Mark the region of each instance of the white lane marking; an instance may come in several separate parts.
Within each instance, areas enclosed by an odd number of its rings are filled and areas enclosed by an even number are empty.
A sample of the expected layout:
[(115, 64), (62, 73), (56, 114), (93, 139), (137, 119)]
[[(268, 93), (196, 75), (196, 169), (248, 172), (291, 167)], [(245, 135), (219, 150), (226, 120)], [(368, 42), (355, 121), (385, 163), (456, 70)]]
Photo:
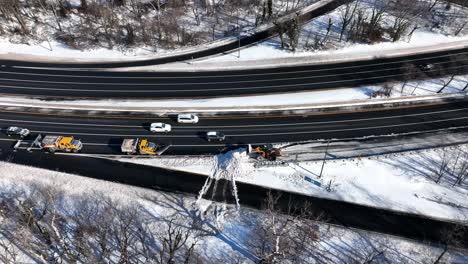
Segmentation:
[[(177, 145), (171, 144), (171, 148), (174, 147), (222, 147), (227, 146), (224, 144), (204, 144), (182, 145)], [(115, 144), (97, 143), (87, 143), (83, 142), (82, 141), (83, 145), (98, 146), (121, 146), (121, 144)], [(229, 145), (238, 146), (244, 146), (248, 144), (231, 144)], [(249, 143), (252, 144), (259, 144), (261, 143)], [(267, 143), (263, 143), (261, 144), (266, 144)]]
[[(98, 124), (78, 123), (74, 123), (56, 122), (36, 121), (27, 120), (7, 119), (0, 119), (0, 121), (10, 122), (21, 123), (43, 124), (63, 125), (78, 126), (87, 126), (106, 127), (110, 127), (129, 128), (144, 128), (145, 126), (138, 126), (120, 125), (114, 125)], [(147, 127), (149, 127), (150, 126), (146, 126)]]
[[(447, 119), (437, 120), (418, 122), (399, 124), (390, 125), (378, 126), (365, 127), (357, 128), (348, 128), (329, 130), (316, 131), (300, 132), (279, 133), (259, 134), (247, 134), (231, 135), (236, 137), (255, 136), (271, 136), (280, 135), (303, 134), (311, 134), (322, 133), (335, 132), (348, 131), (359, 130), (376, 129), (381, 128), (400, 127), (417, 125), (426, 124), (437, 123), (451, 121), (459, 120), (468, 119), (468, 117), (462, 117), (458, 118), (451, 118)], [(230, 135), (225, 135), (228, 136)]]
[(14, 139), (4, 138), (0, 138), (0, 141), (14, 141), (12, 142), (17, 141), (18, 141), (18, 139)]
[[(221, 128), (244, 128), (267, 127), (294, 126), (305, 125), (328, 124), (338, 123), (355, 122), (367, 121), (376, 120), (397, 118), (410, 117), (430, 115), (437, 114), (458, 112), (468, 110), (468, 107), (447, 110), (435, 111), (420, 113), (400, 115), (377, 117), (366, 118), (350, 119), (343, 120), (321, 121), (309, 122), (280, 124), (271, 124), (249, 125), (225, 126), (173, 126), (173, 128), (184, 130), (198, 129)], [(146, 128), (150, 126), (141, 126), (119, 125), (96, 124), (90, 123), (72, 123), (58, 122), (36, 121), (27, 120), (5, 119), (0, 119), (0, 121), (16, 123), (46, 124), (57, 125), (81, 126), (98, 127), (105, 127), (128, 128)], [(152, 120), (159, 120), (156, 118)], [(288, 116), (285, 116), (286, 119)]]
[[(460, 127), (455, 127), (435, 129), (430, 130), (416, 131), (401, 133), (395, 133), (379, 135), (375, 135), (358, 137), (344, 138), (334, 139), (330, 139), (330, 142), (337, 142), (353, 140), (359, 140), (371, 138), (382, 138), (400, 136), (408, 135), (412, 135), (438, 132), (454, 130), (468, 128), (468, 126), (458, 126)], [(189, 145), (186, 144), (178, 145), (171, 144), (171, 147), (211, 147), (215, 146), (220, 147), (226, 146), (225, 144), (213, 145), (206, 144), (204, 145), (199, 144)], [(235, 146), (245, 146), (248, 144), (254, 145), (273, 144), (285, 144), (285, 141), (278, 142), (252, 142), (244, 144), (229, 144)], [(100, 146), (121, 146), (121, 144), (96, 143), (83, 143), (83, 145)], [(296, 142), (288, 142), (291, 143), (299, 143), (304, 144), (316, 142), (327, 142), (323, 139), (315, 139), (317, 140), (312, 140)], [(17, 141), (13, 139), (4, 139), (0, 138), (0, 141)]]
[[(227, 137), (241, 137), (264, 136), (289, 135), (308, 134), (324, 133), (333, 132), (349, 131), (358, 130), (373, 129), (382, 128), (399, 127), (416, 125), (436, 123), (459, 120), (468, 119), (468, 115), (467, 117), (452, 118), (446, 119), (417, 122), (408, 123), (391, 125), (377, 126), (354, 128), (348, 128), (328, 130), (311, 131), (301, 132), (285, 132), (279, 133), (245, 134), (226, 134)], [(122, 137), (136, 137), (159, 138), (201, 138), (197, 135), (136, 135), (114, 134), (107, 134), (85, 133), (74, 133), (58, 131), (30, 131), (36, 133), (69, 134), (77, 135), (94, 136)]]
[[(372, 70), (362, 71), (358, 71), (347, 73), (329, 74), (314, 76), (291, 77), (279, 78), (269, 78), (265, 76), (266, 79), (245, 80), (225, 81), (204, 82), (168, 83), (126, 83), (118, 82), (120, 83), (104, 82), (85, 82), (63, 81), (41, 80), (14, 79), (10, 78), (0, 78), (0, 80), (7, 81), (17, 81), (31, 83), (42, 83), (65, 84), (92, 85), (101, 85), (124, 86), (168, 86), (191, 85), (199, 85), (222, 84), (235, 84), (250, 83), (254, 82), (257, 83), (261, 82), (278, 81), (300, 80), (321, 78), (328, 77), (334, 77), (351, 75), (371, 73), (378, 72), (401, 69), (401, 67), (397, 67), (395, 68), (378, 69)], [(425, 71), (427, 72), (440, 71), (437, 69)], [(464, 65), (457, 67), (466, 67)]]
[[(84, 92), (107, 93), (123, 92), (128, 93), (155, 93), (178, 92), (198, 92), (221, 91), (234, 91), (241, 90), (264, 89), (278, 88), (291, 87), (298, 86), (306, 88), (305, 86), (310, 85), (326, 84), (335, 83), (342, 83), (356, 81), (368, 80), (384, 78), (389, 77), (401, 77), (406, 74), (393, 74), (391, 75), (387, 75), (371, 77), (341, 80), (330, 81), (322, 82), (315, 82), (295, 84), (272, 85), (268, 86), (232, 87), (233, 88), (200, 89), (182, 89), (160, 90), (120, 90), (116, 89), (108, 90), (101, 90), (79, 89), (72, 88), (72, 89), (57, 88), (43, 87), (31, 87), (8, 85), (0, 85), (0, 89), (3, 88), (7, 88), (25, 90), (37, 90), (54, 91), (77, 92)], [(450, 69), (460, 68), (466, 66), (459, 66), (455, 67), (445, 68)]]
[[(107, 78), (112, 79), (116, 78), (127, 79), (179, 79), (198, 78), (198, 76), (178, 76), (180, 77), (172, 76), (163, 77), (159, 76), (149, 76), (145, 77), (143, 76), (139, 77), (133, 76), (128, 77), (122, 76), (100, 76), (84, 75), (80, 75), (80, 77), (95, 78)], [(467, 51), (463, 52), (460, 52), (435, 56), (431, 56), (418, 59), (412, 59), (410, 60), (402, 58), (396, 58), (396, 61), (388, 62), (377, 63), (367, 64), (364, 66), (378, 66), (382, 65), (395, 64), (403, 62), (411, 62), (430, 59), (440, 58), (447, 57), (464, 54), (468, 53)], [(265, 75), (265, 73), (252, 73), (248, 74), (221, 75), (207, 75), (199, 76), (206, 78), (233, 77), (237, 77), (260, 76)], [(19, 74), (47, 76), (69, 77), (71, 76), (76, 77), (76, 75), (68, 74), (50, 74), (28, 73), (6, 72), (12, 74)], [(355, 68), (362, 68), (362, 65), (350, 65), (352, 66), (341, 67), (337, 67), (327, 68), (326, 70), (348, 69)], [(306, 70), (292, 71), (287, 73), (303, 73), (319, 71), (323, 71), (325, 69), (317, 69), (313, 70)], [(13, 68), (38, 69), (48, 69), (50, 68), (34, 67), (12, 66)], [(277, 75), (284, 74), (284, 72), (271, 72), (267, 75)], [(54, 69), (61, 69), (59, 68), (51, 68)], [(315, 64), (310, 66), (316, 66)], [(437, 63), (431, 63), (434, 64), (439, 64)]]

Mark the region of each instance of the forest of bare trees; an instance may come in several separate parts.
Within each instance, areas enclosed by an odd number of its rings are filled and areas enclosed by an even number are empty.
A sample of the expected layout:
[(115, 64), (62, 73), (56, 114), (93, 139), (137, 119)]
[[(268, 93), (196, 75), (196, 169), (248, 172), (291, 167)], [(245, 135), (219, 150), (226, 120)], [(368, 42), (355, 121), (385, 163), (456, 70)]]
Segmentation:
[[(324, 216), (315, 214), (311, 206), (290, 200), (287, 207), (279, 206), (279, 200), (284, 198), (282, 192), (269, 192), (263, 204), (263, 210), (256, 212), (244, 209), (227, 209), (214, 203), (202, 210), (180, 195), (166, 193), (159, 196), (140, 195), (142, 203), (138, 201), (114, 199), (100, 192), (88, 192), (72, 195), (57, 187), (30, 183), (26, 185), (5, 186), (0, 198), (0, 262), (5, 264), (22, 263), (227, 263), (336, 263), (337, 259), (343, 263), (378, 263), (383, 260), (407, 261), (405, 255), (395, 254), (396, 244), (385, 237), (376, 239), (352, 230), (344, 232), (323, 223)], [(461, 226), (453, 230), (443, 230), (444, 248), (420, 248), (423, 258), (429, 263), (444, 262), (451, 253), (449, 245), (455, 245), (466, 232)], [(243, 221), (239, 230), (248, 229), (245, 234), (233, 238), (232, 223)], [(220, 220), (221, 214), (231, 219), (230, 221)], [(467, 167), (460, 163), (459, 170)], [(346, 236), (345, 243), (338, 242)], [(332, 248), (339, 245), (344, 248)]]
[(28, 0), (0, 0), (0, 36), (6, 36), (18, 42), (59, 40), (76, 49), (83, 49), (99, 46), (108, 48), (119, 47), (127, 48), (138, 46), (146, 46), (156, 51), (160, 49), (170, 49), (204, 43), (233, 34), (238, 25), (243, 28), (252, 28), (260, 24), (268, 22), (279, 16), (293, 11), (315, 1), (309, 0), (290, 0), (284, 1), (266, 0), (158, 0)]
[[(155, 205), (167, 208), (173, 213), (165, 215), (158, 215), (136, 202), (123, 203), (112, 199), (102, 193), (88, 193), (82, 196), (69, 198), (62, 190), (49, 186), (32, 184), (27, 187), (15, 187), (8, 192), (4, 192), (0, 200), (0, 263), (16, 263), (26, 258), (38, 263), (208, 263), (214, 263), (211, 255), (202, 242), (204, 238), (218, 236), (222, 239), (223, 226), (216, 223), (211, 216), (194, 209), (187, 208), (183, 201), (175, 196), (168, 195), (166, 200), (151, 200)], [(252, 216), (253, 225), (248, 252), (227, 258), (228, 263), (236, 263), (247, 258), (268, 263), (297, 263), (316, 254), (310, 248), (322, 238), (315, 223), (316, 217), (311, 215), (306, 206), (296, 213), (294, 218), (284, 215), (276, 208), (277, 199), (282, 195), (272, 193), (265, 202), (266, 217), (257, 219)]]
[[(37, 43), (56, 40), (76, 49), (85, 49), (99, 47), (124, 50), (141, 47), (155, 52), (206, 43), (228, 36), (238, 35), (239, 29), (248, 30), (265, 23), (276, 23), (276, 19), (283, 15), (292, 13), (304, 6), (316, 2), (316, 0), (176, 0), (12, 0), (0, 0), (0, 35), (15, 43)], [(329, 17), (326, 24), (312, 30), (302, 31), (302, 25), (296, 18), (285, 24), (277, 24), (277, 30), (282, 47), (294, 51), (298, 49), (322, 49), (331, 43), (372, 43), (384, 41), (410, 40), (414, 32), (422, 27), (440, 31), (457, 37), (468, 29), (466, 15), (453, 10), (454, 1), (440, 0), (374, 0), (368, 1), (356, 0), (341, 7), (338, 16)]]
[(423, 28), (428, 31), (442, 32), (443, 34), (457, 36), (467, 31), (468, 21), (466, 18), (466, 11), (459, 7), (454, 7), (454, 1), (440, 0), (374, 0), (368, 1), (356, 0), (341, 7), (336, 17), (330, 17), (319, 32), (312, 31), (302, 35), (302, 43), (305, 49), (322, 49), (328, 46), (340, 46), (340, 43), (368, 43), (404, 41), (409, 41), (412, 37), (415, 31)]

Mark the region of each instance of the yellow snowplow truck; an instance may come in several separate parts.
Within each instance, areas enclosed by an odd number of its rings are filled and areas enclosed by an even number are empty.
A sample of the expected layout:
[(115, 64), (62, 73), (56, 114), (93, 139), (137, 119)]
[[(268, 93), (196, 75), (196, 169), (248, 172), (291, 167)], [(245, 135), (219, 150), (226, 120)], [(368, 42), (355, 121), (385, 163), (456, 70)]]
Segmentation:
[(124, 139), (122, 144), (121, 146), (121, 150), (123, 153), (130, 154), (137, 154), (135, 153), (150, 155), (156, 155), (158, 154), (158, 150), (160, 146), (152, 142), (150, 142), (146, 139), (141, 139), (138, 138), (134, 139)]
[(52, 153), (56, 151), (71, 152), (79, 152), (82, 148), (83, 144), (82, 143), (79, 139), (74, 139), (74, 137), (68, 136), (46, 136), (42, 139), (41, 143), (41, 147), (46, 150)]

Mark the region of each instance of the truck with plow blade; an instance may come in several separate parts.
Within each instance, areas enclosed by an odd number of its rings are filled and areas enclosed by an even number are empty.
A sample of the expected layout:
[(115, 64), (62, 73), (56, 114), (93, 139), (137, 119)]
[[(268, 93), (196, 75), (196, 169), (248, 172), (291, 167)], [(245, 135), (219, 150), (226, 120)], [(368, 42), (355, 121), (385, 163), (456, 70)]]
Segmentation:
[(52, 136), (46, 135), (42, 140), (40, 144), (41, 148), (52, 153), (57, 152), (55, 151), (70, 152), (74, 152), (74, 153), (78, 152), (82, 149), (83, 145), (81, 141), (71, 136)]
[(135, 138), (133, 139), (124, 139), (122, 143), (121, 148), (122, 153), (124, 153), (130, 155), (134, 154), (151, 155), (160, 155), (171, 146), (167, 146), (163, 149), (162, 146), (157, 144), (153, 142), (151, 142), (146, 139)]

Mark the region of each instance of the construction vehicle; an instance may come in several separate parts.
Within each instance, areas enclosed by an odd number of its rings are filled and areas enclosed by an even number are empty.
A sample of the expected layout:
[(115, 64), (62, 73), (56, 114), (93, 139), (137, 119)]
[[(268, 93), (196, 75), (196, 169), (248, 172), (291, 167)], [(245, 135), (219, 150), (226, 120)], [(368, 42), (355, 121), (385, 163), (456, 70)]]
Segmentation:
[(56, 151), (70, 152), (74, 152), (74, 153), (78, 152), (82, 149), (83, 145), (81, 141), (78, 139), (74, 139), (74, 137), (70, 136), (46, 136), (42, 139), (41, 143), (41, 147), (46, 150), (52, 153)]
[(137, 139), (124, 139), (122, 144), (121, 146), (121, 150), (123, 153), (130, 154), (137, 154), (135, 153), (150, 155), (159, 155), (158, 150), (160, 146), (156, 144), (145, 139), (135, 138)]
[(253, 148), (249, 145), (249, 152), (253, 154), (256, 158), (261, 157), (268, 160), (273, 161), (277, 159), (275, 158), (282, 156), (281, 150), (277, 148), (273, 148), (273, 146), (269, 144), (265, 145), (257, 146)]

